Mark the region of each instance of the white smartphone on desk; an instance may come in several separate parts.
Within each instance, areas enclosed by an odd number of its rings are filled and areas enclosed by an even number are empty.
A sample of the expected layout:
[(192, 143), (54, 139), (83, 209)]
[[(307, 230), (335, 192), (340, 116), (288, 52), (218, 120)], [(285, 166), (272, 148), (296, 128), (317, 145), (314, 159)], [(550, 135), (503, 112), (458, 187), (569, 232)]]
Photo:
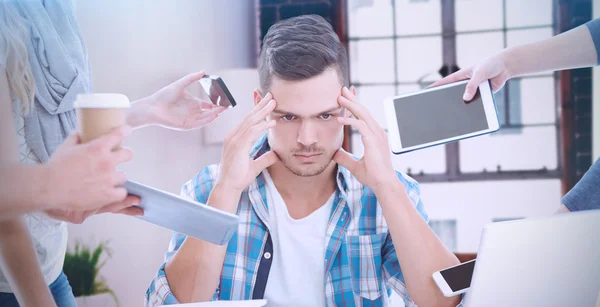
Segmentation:
[(476, 95), (470, 102), (464, 102), (463, 96), (468, 80), (462, 81), (389, 98), (384, 101), (385, 116), (388, 126), (388, 138), (391, 150), (395, 154), (399, 154), (446, 143), (494, 132), (499, 129), (499, 122), (492, 91), (489, 81), (480, 84)]
[(471, 260), (449, 268), (435, 272), (433, 278), (438, 287), (446, 297), (456, 296), (465, 292), (469, 289), (475, 266), (475, 260)]

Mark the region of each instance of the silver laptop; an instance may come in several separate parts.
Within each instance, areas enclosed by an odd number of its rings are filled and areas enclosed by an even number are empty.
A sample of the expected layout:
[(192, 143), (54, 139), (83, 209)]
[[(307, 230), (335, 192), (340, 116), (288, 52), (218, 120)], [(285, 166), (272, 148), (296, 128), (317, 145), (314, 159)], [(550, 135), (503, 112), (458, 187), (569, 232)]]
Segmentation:
[(470, 288), (465, 297), (465, 307), (481, 306), (542, 306), (546, 307), (559, 306), (568, 306), (589, 307), (600, 306), (600, 284), (600, 210), (595, 210), (560, 214), (542, 218), (536, 218), (487, 224), (484, 229)]

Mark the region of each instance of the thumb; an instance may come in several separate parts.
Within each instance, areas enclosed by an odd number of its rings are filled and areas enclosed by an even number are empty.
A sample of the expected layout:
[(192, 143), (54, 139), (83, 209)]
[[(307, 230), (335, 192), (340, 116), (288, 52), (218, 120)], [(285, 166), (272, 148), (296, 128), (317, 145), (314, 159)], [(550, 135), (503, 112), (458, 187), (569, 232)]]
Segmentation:
[(273, 165), (279, 161), (278, 157), (273, 151), (269, 151), (261, 156), (257, 159), (253, 161), (253, 165), (254, 171), (257, 174), (261, 172), (263, 170)]
[(347, 169), (351, 172), (353, 172), (358, 161), (354, 159), (354, 157), (343, 149), (344, 148), (340, 148), (336, 153), (333, 158), (334, 161), (340, 165)]
[(480, 70), (475, 70), (472, 77), (467, 84), (464, 95), (463, 96), (463, 100), (467, 101), (471, 101), (475, 95), (477, 91), (479, 85), (485, 81), (485, 77), (484, 73)]
[(427, 87), (427, 88), (431, 88), (443, 85), (460, 81), (470, 78), (469, 77), (470, 72), (471, 74), (472, 68), (468, 68), (462, 69), (451, 74), (439, 80), (428, 86)]
[[(129, 195), (122, 201), (110, 204), (103, 207), (102, 207), (93, 214), (110, 213), (114, 213), (119, 212), (128, 208), (134, 207), (138, 205), (139, 205), (140, 201), (138, 197)], [(139, 209), (143, 212), (141, 208)]]
[(144, 211), (140, 207), (132, 206), (133, 207), (128, 207), (114, 213), (121, 214), (131, 216), (142, 216), (144, 215)]
[(191, 73), (189, 74), (175, 82), (176, 85), (179, 90), (183, 90), (184, 89), (193, 83), (199, 80), (203, 77), (204, 77), (205, 73), (204, 71), (199, 71), (201, 72)]

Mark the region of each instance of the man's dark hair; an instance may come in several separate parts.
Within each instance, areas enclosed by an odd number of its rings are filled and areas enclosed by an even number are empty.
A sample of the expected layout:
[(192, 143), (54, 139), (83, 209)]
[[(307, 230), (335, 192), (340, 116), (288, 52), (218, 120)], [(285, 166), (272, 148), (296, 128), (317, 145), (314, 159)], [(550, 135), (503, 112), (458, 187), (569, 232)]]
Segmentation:
[(259, 70), (260, 86), (263, 91), (269, 91), (274, 76), (287, 81), (305, 80), (319, 75), (327, 69), (332, 67), (336, 69), (342, 85), (349, 85), (348, 66), (348, 58), (346, 50), (331, 26), (325, 19), (317, 15), (303, 15), (281, 21), (271, 26), (264, 38), (259, 61)]

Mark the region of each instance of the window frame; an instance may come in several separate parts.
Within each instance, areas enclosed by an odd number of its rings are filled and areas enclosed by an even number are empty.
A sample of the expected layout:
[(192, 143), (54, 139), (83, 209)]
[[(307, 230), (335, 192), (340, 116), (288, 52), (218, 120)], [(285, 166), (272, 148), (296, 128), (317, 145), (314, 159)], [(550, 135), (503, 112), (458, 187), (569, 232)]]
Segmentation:
[[(559, 87), (560, 81), (560, 74), (555, 72), (547, 74), (542, 74), (511, 79), (518, 80), (532, 78), (553, 78), (555, 95), (554, 102), (554, 123), (538, 124), (522, 124), (518, 125), (510, 123), (509, 86), (504, 87), (504, 100), (506, 124), (502, 125), (502, 129), (521, 129), (525, 127), (554, 126), (556, 131), (556, 153), (557, 169), (518, 170), (504, 171), (500, 169), (494, 170), (483, 170), (479, 172), (460, 172), (460, 142), (445, 144), (445, 159), (446, 171), (442, 173), (406, 173), (420, 182), (444, 182), (467, 181), (504, 180), (546, 179), (560, 179), (562, 175), (562, 144), (559, 107), (560, 103)], [(352, 83), (355, 87), (359, 88), (363, 86), (393, 86), (395, 94), (398, 95), (398, 86), (418, 84), (418, 80), (414, 82), (399, 82), (398, 75), (397, 41), (400, 39), (430, 37), (442, 37), (442, 66), (439, 71), (440, 75), (445, 76), (459, 69), (456, 62), (456, 37), (460, 34), (497, 33), (502, 31), (504, 48), (507, 46), (507, 31), (542, 29), (552, 28), (553, 35), (557, 35), (558, 29), (557, 15), (558, 5), (557, 0), (552, 0), (552, 24), (512, 27), (507, 27), (507, 0), (502, 0), (502, 16), (503, 24), (501, 29), (493, 29), (462, 31), (455, 31), (455, 0), (447, 0), (441, 1), (442, 28), (440, 33), (398, 35), (396, 27), (396, 0), (390, 0), (392, 7), (392, 36), (351, 37), (347, 31), (343, 31), (343, 40), (349, 53), (348, 45), (352, 42), (364, 40), (374, 40), (384, 39), (393, 40), (394, 82), (370, 83)], [(340, 0), (340, 6), (343, 11), (344, 28), (349, 30), (349, 13), (347, 0)], [(349, 128), (346, 132), (346, 142), (347, 150), (352, 148), (352, 137), (359, 132)]]

